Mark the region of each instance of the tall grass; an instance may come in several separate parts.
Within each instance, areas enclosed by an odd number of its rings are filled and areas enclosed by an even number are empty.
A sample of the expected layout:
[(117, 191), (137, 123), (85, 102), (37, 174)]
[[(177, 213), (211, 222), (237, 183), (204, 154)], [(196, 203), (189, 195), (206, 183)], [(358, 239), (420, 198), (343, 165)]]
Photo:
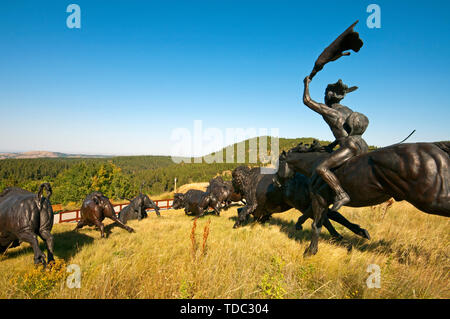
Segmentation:
[[(146, 220), (128, 222), (137, 232), (131, 234), (117, 227), (111, 228), (108, 238), (102, 240), (98, 231), (92, 228), (84, 228), (78, 233), (72, 232), (74, 224), (59, 224), (54, 227), (55, 255), (59, 262), (59, 269), (64, 269), (63, 265), (78, 264), (82, 269), (81, 288), (68, 289), (65, 284), (66, 272), (62, 279), (59, 273), (39, 276), (35, 274), (32, 251), (27, 243), (9, 250), (0, 261), (0, 298), (7, 298), (450, 298), (449, 268), (450, 242), (450, 219), (422, 213), (406, 203), (400, 202), (393, 205), (384, 216), (382, 210), (344, 208), (342, 213), (350, 220), (369, 230), (373, 240), (364, 240), (335, 223), (337, 229), (354, 248), (349, 252), (346, 243), (333, 243), (329, 235), (323, 229), (317, 256), (303, 258), (303, 252), (309, 243), (311, 232), (308, 221), (303, 231), (295, 231), (295, 223), (299, 213), (294, 210), (275, 215), (266, 225), (250, 224), (238, 229), (232, 228), (236, 214), (235, 206), (219, 216), (209, 215), (194, 221), (181, 210), (162, 211), (159, 219), (151, 213)], [(366, 271), (369, 264), (378, 264), (381, 269), (381, 288), (367, 288), (366, 281), (370, 274)], [(19, 279), (30, 274), (46, 282), (36, 290), (37, 282), (27, 286)], [(192, 254), (194, 240), (196, 259)]]

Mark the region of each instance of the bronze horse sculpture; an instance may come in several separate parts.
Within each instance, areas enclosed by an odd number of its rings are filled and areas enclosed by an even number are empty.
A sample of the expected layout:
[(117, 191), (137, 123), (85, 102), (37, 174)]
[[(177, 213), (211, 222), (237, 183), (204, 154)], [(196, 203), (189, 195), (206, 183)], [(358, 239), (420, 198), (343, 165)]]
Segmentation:
[[(345, 206), (361, 207), (379, 204), (393, 197), (396, 201), (406, 200), (420, 210), (426, 213), (450, 217), (450, 158), (449, 154), (450, 142), (438, 142), (434, 143), (412, 143), (398, 144), (382, 148), (354, 157), (333, 171), (340, 181), (344, 189), (350, 195), (351, 201)], [(297, 147), (294, 151), (284, 152), (279, 156), (279, 167), (276, 177), (277, 184), (281, 184), (297, 172), (311, 177), (319, 164), (331, 154), (324, 149), (304, 149)], [(311, 245), (306, 249), (305, 254), (315, 254), (318, 250), (318, 241), (322, 224), (327, 215), (327, 208), (333, 202), (334, 194), (328, 185), (324, 181), (319, 190), (312, 195), (310, 214), (313, 219)]]
[[(311, 215), (308, 210), (311, 202), (309, 188), (309, 179), (304, 175), (297, 173), (284, 181), (280, 188), (273, 180), (275, 174), (261, 174), (260, 168), (253, 168), (251, 169), (246, 166), (240, 166), (232, 171), (233, 181), (234, 188), (242, 193), (247, 202), (247, 205), (238, 209), (238, 218), (234, 226), (235, 229), (252, 214), (256, 221), (263, 223), (270, 219), (271, 215), (275, 213), (281, 213), (294, 208), (298, 210), (302, 213), (306, 213), (307, 219)], [(328, 219), (336, 221), (349, 229), (356, 234), (364, 238), (370, 239), (369, 233), (358, 225), (350, 222), (338, 212), (330, 211), (324, 221), (324, 225), (332, 236), (339, 241), (342, 237), (335, 229)]]
[[(311, 242), (304, 254), (316, 254), (318, 250), (318, 241), (322, 224), (327, 217), (328, 208), (331, 203), (336, 210), (343, 205), (354, 207), (370, 206), (382, 203), (392, 197), (396, 200), (406, 200), (425, 213), (450, 217), (450, 171), (449, 142), (396, 144), (370, 152), (362, 136), (369, 122), (365, 116), (339, 104), (347, 92), (355, 91), (356, 87), (349, 88), (340, 81), (327, 87), (325, 94), (325, 104), (314, 102), (309, 95), (309, 81), (328, 63), (350, 54), (350, 49), (357, 53), (363, 45), (358, 33), (353, 30), (358, 21), (356, 21), (331, 43), (319, 56), (310, 75), (304, 79), (305, 86), (303, 98), (304, 104), (321, 115), (332, 131), (336, 139), (327, 149), (331, 152), (318, 152), (314, 149), (305, 151), (299, 146), (296, 151), (281, 154), (279, 158), (279, 168), (277, 174), (277, 183), (282, 185), (284, 180), (293, 176), (296, 171), (311, 178), (310, 186), (311, 204), (307, 211), (313, 217)], [(333, 151), (335, 145), (341, 146)]]

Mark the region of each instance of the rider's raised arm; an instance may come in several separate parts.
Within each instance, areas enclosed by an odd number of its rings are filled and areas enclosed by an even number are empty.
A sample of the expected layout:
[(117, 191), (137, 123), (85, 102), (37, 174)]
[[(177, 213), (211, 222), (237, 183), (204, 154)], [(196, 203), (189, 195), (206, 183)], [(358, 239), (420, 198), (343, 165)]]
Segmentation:
[(311, 80), (308, 75), (304, 80), (304, 89), (303, 100), (304, 104), (314, 111), (322, 115), (336, 115), (337, 111), (325, 105), (326, 104), (319, 103), (311, 99), (309, 92), (309, 84)]

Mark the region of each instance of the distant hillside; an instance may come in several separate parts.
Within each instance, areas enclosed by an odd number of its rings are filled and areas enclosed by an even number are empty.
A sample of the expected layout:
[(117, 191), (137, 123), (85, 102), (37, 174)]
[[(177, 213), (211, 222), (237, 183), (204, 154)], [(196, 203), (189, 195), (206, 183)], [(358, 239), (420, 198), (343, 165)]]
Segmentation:
[(4, 153), (0, 153), (0, 159), (22, 159), (43, 158), (105, 158), (111, 156), (95, 155), (73, 154), (69, 154), (57, 152), (43, 151), (31, 151), (27, 152), (16, 152)]

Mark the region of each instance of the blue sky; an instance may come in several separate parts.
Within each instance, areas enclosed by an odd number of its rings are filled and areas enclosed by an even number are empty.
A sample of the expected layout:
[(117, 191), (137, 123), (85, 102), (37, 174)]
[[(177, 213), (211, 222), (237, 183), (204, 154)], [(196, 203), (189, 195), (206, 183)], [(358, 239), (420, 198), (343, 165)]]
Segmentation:
[[(48, 150), (70, 153), (103, 154), (169, 154), (173, 143), (170, 138), (174, 129), (182, 127), (193, 130), (194, 120), (203, 120), (203, 128), (278, 128), (281, 137), (299, 137), (310, 136), (331, 140), (333, 135), (321, 117), (304, 106), (301, 100), (303, 79), (311, 70), (315, 60), (324, 48), (352, 23), (359, 18), (356, 28), (364, 42), (361, 51), (329, 64), (311, 82), (311, 95), (315, 100), (322, 101), (325, 87), (340, 78), (347, 84), (360, 86), (357, 91), (348, 95), (342, 103), (369, 116), (370, 124), (364, 138), (370, 145), (384, 146), (400, 141), (416, 128), (410, 142), (446, 140), (450, 138), (449, 117), (450, 25), (448, 1), (229, 1), (80, 1), (17, 1), (0, 2), (0, 137), (0, 151)], [(66, 25), (66, 8), (71, 2), (81, 6), (81, 29), (69, 29)], [(381, 7), (381, 29), (369, 29), (366, 25), (367, 7), (372, 2)]]

